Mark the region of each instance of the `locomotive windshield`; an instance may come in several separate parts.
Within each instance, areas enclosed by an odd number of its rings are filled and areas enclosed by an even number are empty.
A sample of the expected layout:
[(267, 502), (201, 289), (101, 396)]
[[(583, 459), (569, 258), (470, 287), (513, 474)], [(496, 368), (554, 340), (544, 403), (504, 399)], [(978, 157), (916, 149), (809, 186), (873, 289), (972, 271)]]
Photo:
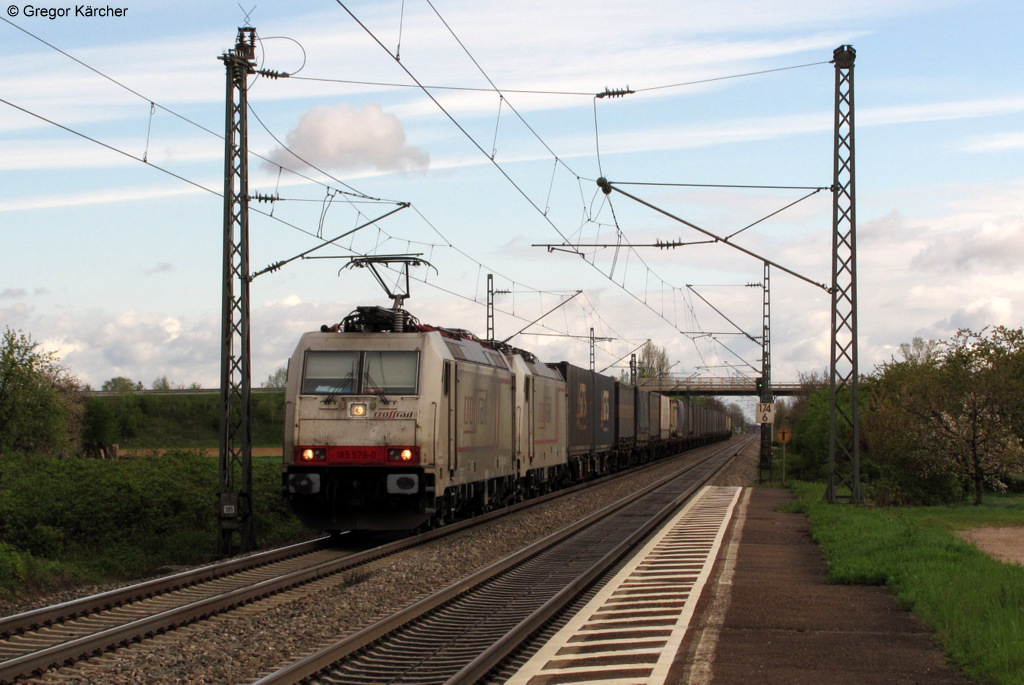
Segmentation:
[(302, 394), (387, 394), (410, 395), (417, 394), (418, 365), (419, 353), (414, 351), (317, 351), (311, 350), (306, 353), (302, 390)]

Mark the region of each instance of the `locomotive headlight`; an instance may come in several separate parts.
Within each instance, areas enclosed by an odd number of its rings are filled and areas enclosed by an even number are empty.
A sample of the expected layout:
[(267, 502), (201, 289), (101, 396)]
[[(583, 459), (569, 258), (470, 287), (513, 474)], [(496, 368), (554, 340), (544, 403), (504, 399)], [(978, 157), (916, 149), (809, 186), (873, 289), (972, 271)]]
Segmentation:
[(326, 459), (326, 450), (320, 449), (307, 448), (302, 451), (301, 456), (302, 461), (322, 461)]
[(367, 409), (367, 403), (353, 403), (349, 405), (349, 412), (350, 416), (355, 417), (362, 417), (366, 415)]
[(413, 451), (408, 448), (388, 448), (388, 461), (395, 461), (408, 462), (413, 460)]

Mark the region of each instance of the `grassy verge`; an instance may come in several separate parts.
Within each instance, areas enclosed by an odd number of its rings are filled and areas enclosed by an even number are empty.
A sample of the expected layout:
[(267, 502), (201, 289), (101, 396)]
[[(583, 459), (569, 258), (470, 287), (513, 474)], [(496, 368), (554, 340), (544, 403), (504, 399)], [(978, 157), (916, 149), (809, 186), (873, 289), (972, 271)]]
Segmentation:
[(1000, 563), (954, 535), (953, 530), (979, 526), (1024, 524), (1024, 496), (990, 497), (984, 506), (901, 508), (884, 509), (823, 504), (823, 484), (794, 483), (790, 485), (802, 502), (812, 524), (812, 536), (822, 548), (828, 563), (830, 579), (835, 583), (888, 585), (902, 606), (914, 612), (934, 632), (950, 660), (959, 665), (970, 678), (987, 683), (1024, 683), (1024, 566)]
[[(152, 574), (162, 566), (191, 565), (209, 561), (217, 548), (218, 525), (216, 515), (218, 462), (197, 451), (179, 450), (160, 457), (109, 461), (85, 459), (63, 460), (6, 456), (0, 464), (0, 594), (15, 597), (66, 586), (124, 580)], [(280, 458), (253, 459), (254, 525), (260, 546), (273, 546), (310, 536), (299, 521), (288, 513), (280, 496)]]

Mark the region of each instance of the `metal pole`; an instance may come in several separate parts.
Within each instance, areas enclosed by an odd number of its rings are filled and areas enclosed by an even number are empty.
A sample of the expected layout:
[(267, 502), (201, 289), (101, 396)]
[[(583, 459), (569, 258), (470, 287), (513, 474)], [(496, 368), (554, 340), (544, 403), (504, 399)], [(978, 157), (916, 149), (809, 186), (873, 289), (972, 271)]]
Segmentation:
[(850, 45), (842, 45), (834, 51), (835, 77), (835, 145), (833, 187), (833, 256), (831, 351), (830, 370), (830, 410), (829, 479), (825, 496), (830, 503), (844, 500), (856, 503), (862, 502), (859, 456), (858, 354), (857, 310), (854, 113), (854, 64), (856, 52)]
[(233, 533), (239, 531), (243, 549), (247, 551), (255, 546), (252, 525), (251, 404), (251, 365), (248, 236), (247, 106), (247, 78), (254, 70), (255, 28), (245, 27), (238, 30), (235, 49), (222, 56), (227, 71), (223, 241), (222, 322), (220, 395), (219, 500), (219, 551), (221, 555), (231, 554)]

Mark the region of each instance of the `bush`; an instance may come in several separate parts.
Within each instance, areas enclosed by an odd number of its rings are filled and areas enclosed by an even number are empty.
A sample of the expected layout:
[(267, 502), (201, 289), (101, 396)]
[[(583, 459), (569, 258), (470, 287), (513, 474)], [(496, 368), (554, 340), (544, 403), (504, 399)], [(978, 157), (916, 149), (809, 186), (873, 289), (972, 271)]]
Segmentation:
[[(211, 448), (219, 445), (219, 394), (210, 393), (153, 394), (125, 394), (87, 397), (84, 442), (95, 453), (99, 448), (114, 444), (130, 449)], [(254, 445), (273, 446), (283, 445), (284, 407), (284, 391), (254, 393), (252, 411), (252, 437)]]
[(18, 586), (25, 578), (25, 562), (23, 557), (12, 546), (0, 541), (0, 588), (12, 589)]
[(69, 376), (58, 363), (54, 354), (41, 351), (38, 344), (27, 335), (7, 328), (0, 340), (0, 455), (29, 452), (42, 453), (53, 456), (65, 456), (76, 451), (76, 442), (80, 431), (81, 407), (77, 380)]
[[(45, 584), (45, 579), (94, 577), (127, 578), (148, 574), (163, 566), (203, 563), (216, 552), (219, 531), (216, 510), (218, 483), (218, 460), (196, 452), (180, 450), (165, 456), (112, 461), (35, 458), (4, 459), (0, 466), (0, 576), (14, 580), (6, 585)], [(289, 514), (280, 495), (280, 458), (254, 459), (253, 470), (254, 504), (253, 524), (259, 543), (269, 545), (282, 544), (310, 536), (298, 520)]]

